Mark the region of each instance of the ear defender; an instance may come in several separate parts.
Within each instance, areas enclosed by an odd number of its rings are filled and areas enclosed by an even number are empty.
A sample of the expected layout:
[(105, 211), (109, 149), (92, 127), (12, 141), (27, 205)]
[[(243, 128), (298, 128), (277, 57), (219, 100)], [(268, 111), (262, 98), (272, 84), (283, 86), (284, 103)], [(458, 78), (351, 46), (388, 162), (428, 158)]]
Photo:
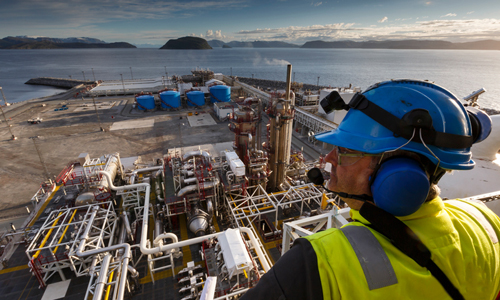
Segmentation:
[(405, 216), (416, 212), (425, 201), (430, 189), (430, 182), (422, 166), (416, 160), (405, 157), (396, 157), (383, 162), (374, 172), (370, 179), (371, 189), (375, 205), (390, 213), (395, 216)]
[(466, 107), (466, 108), (471, 124), (473, 140), (474, 143), (478, 143), (484, 140), (490, 135), (492, 127), (492, 122), (490, 117), (483, 111), (473, 107)]

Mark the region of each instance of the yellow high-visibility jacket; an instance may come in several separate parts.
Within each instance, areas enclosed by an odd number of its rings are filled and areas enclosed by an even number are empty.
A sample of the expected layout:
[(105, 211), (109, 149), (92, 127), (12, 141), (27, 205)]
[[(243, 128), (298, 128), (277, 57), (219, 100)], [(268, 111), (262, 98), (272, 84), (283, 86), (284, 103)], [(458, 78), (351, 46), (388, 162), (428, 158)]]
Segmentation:
[[(416, 262), (393, 246), (387, 238), (369, 227), (369, 222), (362, 217), (357, 210), (351, 210), (351, 217), (354, 221), (339, 229), (330, 229), (295, 241), (294, 247), (278, 260), (274, 267), (262, 277), (257, 286), (248, 291), (242, 299), (385, 299), (451, 299), (443, 287), (427, 268), (419, 266)], [(481, 203), (458, 200), (442, 201), (440, 197), (425, 203), (416, 213), (400, 218), (420, 239), (432, 253), (431, 258), (466, 299), (495, 299), (500, 290), (500, 218)]]

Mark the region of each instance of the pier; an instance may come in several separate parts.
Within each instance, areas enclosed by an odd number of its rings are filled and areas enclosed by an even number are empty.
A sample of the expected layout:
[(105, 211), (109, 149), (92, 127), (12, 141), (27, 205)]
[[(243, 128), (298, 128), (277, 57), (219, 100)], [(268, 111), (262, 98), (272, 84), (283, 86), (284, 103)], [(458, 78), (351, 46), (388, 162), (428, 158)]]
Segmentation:
[(41, 77), (37, 77), (39, 78), (33, 78), (27, 81), (25, 84), (50, 86), (60, 88), (70, 89), (76, 86), (83, 84), (94, 84), (95, 82), (96, 81), (88, 80), (65, 79), (63, 78)]

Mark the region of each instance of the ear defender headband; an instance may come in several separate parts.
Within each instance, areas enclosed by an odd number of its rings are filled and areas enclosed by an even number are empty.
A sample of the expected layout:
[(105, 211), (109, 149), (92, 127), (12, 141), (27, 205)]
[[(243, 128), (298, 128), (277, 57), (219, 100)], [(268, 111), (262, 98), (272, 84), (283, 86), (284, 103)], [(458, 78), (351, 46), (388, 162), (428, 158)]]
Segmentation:
[(395, 157), (389, 159), (378, 165), (370, 179), (370, 185), (375, 205), (395, 216), (405, 216), (416, 212), (425, 201), (430, 189), (430, 182), (424, 170), (422, 165), (415, 160), (407, 157)]

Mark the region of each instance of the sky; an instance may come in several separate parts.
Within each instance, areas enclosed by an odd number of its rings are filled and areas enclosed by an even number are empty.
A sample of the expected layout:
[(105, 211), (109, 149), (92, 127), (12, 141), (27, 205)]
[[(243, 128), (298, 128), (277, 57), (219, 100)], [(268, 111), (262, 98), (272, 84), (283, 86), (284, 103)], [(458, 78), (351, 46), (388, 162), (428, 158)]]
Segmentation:
[(216, 39), (224, 41), (282, 41), (301, 45), (308, 41), (319, 40), (327, 41), (346, 40), (355, 41), (417, 39), (463, 42), (490, 39), (500, 40), (500, 0), (436, 0), (432, 1), (410, 0), (272, 0), (219, 0), (203, 1), (181, 0), (170, 1), (150, 0), (135, 1), (131, 0), (1, 0), (0, 38), (11, 36), (44, 36), (61, 38), (72, 37), (92, 37), (108, 42), (128, 42), (140, 47), (154, 47), (164, 45), (168, 40), (186, 36), (197, 36), (209, 40)]

